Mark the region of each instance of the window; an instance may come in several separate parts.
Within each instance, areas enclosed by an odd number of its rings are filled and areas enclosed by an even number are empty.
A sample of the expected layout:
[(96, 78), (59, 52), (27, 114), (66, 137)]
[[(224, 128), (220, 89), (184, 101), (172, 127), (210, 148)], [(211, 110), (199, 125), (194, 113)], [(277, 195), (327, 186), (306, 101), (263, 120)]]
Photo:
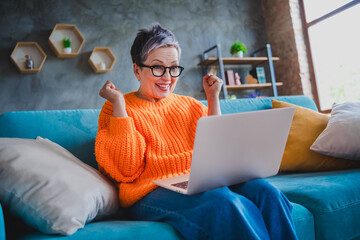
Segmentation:
[(360, 101), (360, 31), (357, 25), (360, 21), (360, 0), (351, 1), (347, 0), (300, 0), (300, 4), (304, 13), (305, 30), (307, 37), (311, 60), (313, 65), (313, 75), (317, 92), (315, 95), (317, 99), (319, 110), (325, 112), (330, 110), (333, 103), (338, 103), (346, 101)]

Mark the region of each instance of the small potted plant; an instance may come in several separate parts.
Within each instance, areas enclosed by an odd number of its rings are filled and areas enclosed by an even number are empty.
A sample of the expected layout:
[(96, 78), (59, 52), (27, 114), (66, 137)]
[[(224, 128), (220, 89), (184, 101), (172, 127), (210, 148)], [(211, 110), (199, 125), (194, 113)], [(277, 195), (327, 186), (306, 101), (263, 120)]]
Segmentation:
[(70, 38), (64, 38), (63, 40), (64, 52), (67, 53), (71, 53), (71, 42)]
[(246, 53), (247, 52), (246, 45), (238, 41), (237, 41), (231, 46), (230, 51), (230, 53), (234, 56), (242, 58), (244, 53)]

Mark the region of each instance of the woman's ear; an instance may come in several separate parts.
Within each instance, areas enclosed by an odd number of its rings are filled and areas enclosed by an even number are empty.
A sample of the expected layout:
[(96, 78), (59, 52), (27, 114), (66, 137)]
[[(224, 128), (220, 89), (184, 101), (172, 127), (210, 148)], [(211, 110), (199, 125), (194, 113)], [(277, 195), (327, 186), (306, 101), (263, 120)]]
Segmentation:
[(136, 77), (140, 82), (140, 77), (141, 79), (140, 74), (140, 70), (141, 70), (139, 66), (135, 63), (133, 63), (133, 70)]

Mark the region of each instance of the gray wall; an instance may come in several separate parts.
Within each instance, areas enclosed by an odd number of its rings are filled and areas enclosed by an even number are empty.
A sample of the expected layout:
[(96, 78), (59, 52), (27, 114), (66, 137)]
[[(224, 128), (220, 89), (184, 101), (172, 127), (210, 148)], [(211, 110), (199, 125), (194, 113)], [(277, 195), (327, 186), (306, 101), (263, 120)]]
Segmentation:
[[(181, 65), (185, 67), (185, 71), (179, 81), (175, 93), (192, 96), (201, 99), (205, 98), (202, 88), (202, 70), (198, 65), (201, 52), (217, 43), (221, 44), (223, 56), (230, 56), (229, 49), (234, 40), (240, 40), (246, 44), (250, 52), (263, 46), (266, 42), (265, 26), (261, 9), (261, 0), (160, 0), (156, 1), (142, 0), (30, 0), (0, 0), (0, 114), (8, 111), (62, 109), (91, 108), (100, 108), (105, 101), (98, 96), (99, 90), (106, 80), (111, 80), (125, 93), (136, 90), (139, 85), (132, 72), (132, 64), (129, 51), (134, 38), (139, 28), (149, 28), (152, 22), (158, 22), (173, 31), (177, 37), (183, 50)], [(80, 53), (75, 59), (60, 59), (55, 56), (48, 43), (48, 39), (56, 23), (76, 24), (86, 40)], [(41, 71), (36, 74), (20, 74), (10, 60), (10, 56), (15, 46), (18, 41), (37, 41), (48, 56)], [(116, 63), (111, 72), (103, 74), (95, 74), (88, 62), (92, 49), (97, 46), (103, 46), (110, 47), (117, 59)]]

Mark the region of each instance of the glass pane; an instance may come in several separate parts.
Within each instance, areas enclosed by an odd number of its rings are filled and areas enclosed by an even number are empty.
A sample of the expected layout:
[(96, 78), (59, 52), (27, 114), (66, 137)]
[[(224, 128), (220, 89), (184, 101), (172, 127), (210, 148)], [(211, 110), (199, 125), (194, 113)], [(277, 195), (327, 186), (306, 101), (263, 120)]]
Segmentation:
[(307, 22), (310, 22), (344, 5), (352, 1), (350, 0), (303, 0), (305, 9), (306, 17)]
[(353, 7), (342, 12), (309, 28), (309, 35), (317, 83), (321, 110), (331, 109), (333, 103), (338, 103), (346, 101), (360, 101), (360, 29), (356, 26), (360, 21), (360, 4)]

